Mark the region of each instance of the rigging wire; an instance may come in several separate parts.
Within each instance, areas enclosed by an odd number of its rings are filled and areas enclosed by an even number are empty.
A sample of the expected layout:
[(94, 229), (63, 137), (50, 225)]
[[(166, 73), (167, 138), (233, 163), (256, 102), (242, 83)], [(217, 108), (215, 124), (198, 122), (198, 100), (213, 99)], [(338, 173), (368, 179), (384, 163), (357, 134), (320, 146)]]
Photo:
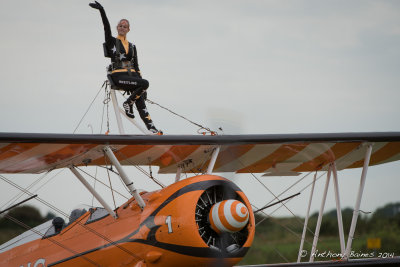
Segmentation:
[[(287, 230), (293, 234), (297, 237), (302, 237), (289, 228), (283, 225), (271, 215), (281, 208), (285, 206), (283, 205), (278, 206), (275, 210), (268, 214), (263, 211), (262, 212), (266, 217), (256, 223), (255, 227), (256, 227), (264, 221), (269, 218), (271, 218), (276, 223)], [(300, 190), (299, 192), (301, 193), (313, 184), (313, 181), (307, 185)], [(324, 173), (323, 173), (314, 181), (316, 182), (325, 175), (328, 173), (326, 172)], [(311, 233), (314, 237), (314, 232), (307, 227), (307, 231)], [(305, 242), (309, 244), (310, 245), (312, 245), (313, 244), (305, 239)], [(292, 200), (293, 199), (288, 199), (286, 202), (286, 203)], [(253, 204), (251, 205), (257, 209), (257, 207)], [(320, 238), (318, 239), (322, 242), (323, 242)], [(321, 244), (324, 245), (324, 243)]]
[(165, 185), (159, 181), (151, 175), (144, 170), (144, 169), (130, 161), (128, 157), (123, 153), (119, 150), (117, 150), (117, 153), (121, 154), (124, 158), (124, 160), (131, 164), (133, 166), (137, 169), (144, 174), (154, 182), (160, 186), (161, 188), (165, 188)]
[[(272, 194), (277, 201), (281, 201), (280, 200), (270, 189), (255, 176), (254, 173), (250, 172), (250, 173), (253, 177), (254, 178), (271, 194)], [(286, 205), (286, 204), (282, 202), (282, 204), (296, 219), (300, 224), (300, 225), (304, 225), (303, 224), (299, 217), (294, 214)], [(247, 167), (241, 162), (238, 158), (238, 162), (244, 167)], [(310, 229), (308, 230), (312, 232)]]
[[(69, 248), (63, 244), (57, 241), (51, 237), (49, 237), (45, 239), (48, 240), (58, 246), (68, 251), (74, 255), (74, 256), (81, 257), (90, 263), (96, 266), (102, 266), (90, 259), (74, 250)], [(29, 231), (31, 231), (40, 236), (43, 238), (45, 237), (45, 234), (44, 234), (29, 226), (15, 218), (7, 214), (4, 217), (10, 220), (24, 228)]]
[[(313, 181), (310, 183), (298, 192), (302, 192), (306, 189), (313, 184)], [(271, 215), (281, 208), (282, 207), (284, 206), (282, 205), (278, 207), (272, 212), (269, 214)], [(315, 182), (316, 182), (326, 174), (326, 173), (327, 172), (323, 173), (317, 178)], [(308, 231), (314, 235), (314, 233), (308, 229)], [(290, 201), (289, 199), (288, 202)]]
[[(27, 187), (26, 186), (25, 190), (29, 190), (32, 188), (48, 175), (51, 172), (49, 171), (45, 173), (37, 179)], [(65, 170), (63, 169), (62, 169), (54, 175), (52, 177), (39, 187), (33, 191), (31, 192), (35, 193), (40, 190), (40, 189), (46, 185), (56, 177), (62, 172)], [(11, 205), (14, 203), (24, 195), (24, 193), (22, 192), (20, 192), (13, 198), (1, 207), (2, 208), (8, 204)]]
[[(14, 204), (17, 200), (21, 198), (24, 194), (23, 192), (19, 192), (7, 202), (3, 205), (0, 208), (1, 209), (3, 209), (5, 206), (10, 205), (7, 208)], [(24, 189), (29, 190), (35, 185), (48, 175), (49, 172), (46, 172), (37, 179), (34, 181)]]
[(95, 177), (82, 169), (77, 166), (74, 167), (79, 170), (95, 180), (96, 181), (98, 182), (109, 189), (112, 190), (119, 195), (125, 198), (126, 199), (130, 199), (118, 191), (114, 189), (112, 189), (106, 184), (99, 180)]
[[(87, 230), (98, 236), (112, 245), (113, 245), (130, 255), (135, 258), (140, 260), (144, 259), (129, 250), (121, 246), (107, 237), (88, 226), (79, 222), (76, 223), (81, 226)], [(68, 218), (69, 220), (70, 216), (64, 212), (53, 205), (44, 200), (39, 197), (34, 198), (37, 200), (48, 207)], [(29, 195), (29, 196), (33, 196), (33, 194), (13, 182), (2, 175), (0, 173), (0, 179), (1, 179), (6, 182)]]
[(90, 104), (86, 111), (80, 120), (78, 124), (73, 132), (73, 134), (74, 134), (82, 122), (85, 117), (92, 106), (94, 102), (99, 94), (101, 90), (106, 84), (106, 82), (103, 83), (103, 84)]
[(158, 103), (155, 102), (149, 99), (146, 99), (147, 102), (151, 104), (156, 105), (165, 110), (181, 118), (198, 127), (200, 127), (198, 130), (199, 133), (199, 130), (203, 129), (209, 132), (213, 135), (215, 135), (218, 133), (215, 131), (211, 130), (211, 129), (193, 121), (175, 112), (170, 109), (163, 106)]

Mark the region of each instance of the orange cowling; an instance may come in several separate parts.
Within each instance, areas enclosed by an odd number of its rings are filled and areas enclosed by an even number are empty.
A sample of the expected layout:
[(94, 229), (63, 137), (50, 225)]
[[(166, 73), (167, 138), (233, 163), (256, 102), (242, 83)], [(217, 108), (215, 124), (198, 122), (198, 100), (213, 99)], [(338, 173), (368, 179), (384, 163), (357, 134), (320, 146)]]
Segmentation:
[[(0, 254), (0, 266), (22, 266), (33, 265), (39, 261), (45, 266), (51, 265), (64, 266), (118, 266), (122, 265), (133, 266), (137, 264), (144, 266), (208, 266), (222, 260), (229, 265), (234, 265), (242, 259), (252, 244), (254, 233), (254, 217), (251, 211), (251, 207), (246, 197), (235, 184), (224, 178), (212, 175), (201, 175), (178, 182), (158, 191), (142, 194), (146, 206), (142, 212), (133, 198), (117, 209), (118, 219), (114, 219), (110, 216), (91, 223), (85, 224), (91, 213), (87, 212), (58, 234), (49, 238), (35, 240)], [(223, 242), (217, 242), (211, 243), (204, 240), (205, 235), (215, 236), (210, 227), (202, 238), (199, 225), (197, 211), (201, 196), (205, 201), (203, 194), (212, 188), (227, 189), (231, 190), (249, 210), (249, 221), (243, 230), (247, 235), (235, 249), (227, 249)], [(207, 224), (207, 219), (202, 221)]]

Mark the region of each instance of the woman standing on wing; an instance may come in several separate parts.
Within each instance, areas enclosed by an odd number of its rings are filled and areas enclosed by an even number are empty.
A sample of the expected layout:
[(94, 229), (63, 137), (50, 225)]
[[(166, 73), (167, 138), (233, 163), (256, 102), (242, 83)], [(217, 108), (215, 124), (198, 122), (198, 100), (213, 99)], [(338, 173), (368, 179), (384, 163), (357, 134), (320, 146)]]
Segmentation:
[(138, 63), (136, 46), (126, 40), (126, 36), (130, 29), (129, 21), (126, 19), (121, 19), (117, 26), (118, 35), (117, 38), (112, 37), (110, 25), (104, 10), (101, 4), (96, 1), (89, 4), (91, 7), (100, 11), (101, 17), (103, 22), (105, 34), (105, 41), (107, 53), (107, 56), (111, 58), (111, 69), (112, 71), (111, 78), (116, 87), (131, 93), (130, 97), (122, 104), (127, 116), (134, 119), (133, 108), (133, 104), (135, 103), (139, 113), (147, 128), (154, 133), (158, 133), (158, 131), (154, 125), (148, 112), (145, 104), (145, 100), (147, 95), (146, 91), (149, 86), (149, 82), (141, 77)]

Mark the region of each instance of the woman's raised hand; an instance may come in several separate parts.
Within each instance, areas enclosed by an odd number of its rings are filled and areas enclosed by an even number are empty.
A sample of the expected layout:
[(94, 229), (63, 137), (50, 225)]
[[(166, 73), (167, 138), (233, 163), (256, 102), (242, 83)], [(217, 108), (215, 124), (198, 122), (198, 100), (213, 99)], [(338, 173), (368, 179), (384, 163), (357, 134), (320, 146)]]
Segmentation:
[(95, 9), (99, 9), (97, 10), (103, 9), (103, 7), (99, 2), (95, 1), (95, 3), (89, 3), (89, 6)]

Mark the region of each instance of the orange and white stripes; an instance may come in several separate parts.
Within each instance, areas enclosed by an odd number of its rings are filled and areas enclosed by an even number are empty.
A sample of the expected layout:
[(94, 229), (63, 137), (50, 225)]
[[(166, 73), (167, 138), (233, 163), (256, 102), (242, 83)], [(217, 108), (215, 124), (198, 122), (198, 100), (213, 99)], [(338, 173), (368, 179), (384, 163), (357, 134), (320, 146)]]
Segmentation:
[(230, 199), (232, 200), (225, 200), (214, 204), (210, 211), (209, 215), (209, 219), (212, 229), (218, 233), (225, 232), (229, 232), (231, 233), (239, 231), (245, 227), (249, 219), (249, 212), (245, 205), (240, 201)]
[[(286, 143), (230, 145), (223, 145), (214, 167), (214, 172), (263, 173), (274, 171), (285, 172), (306, 172), (325, 169), (335, 160), (338, 170), (362, 167), (366, 146), (361, 142), (338, 142), (324, 142), (314, 143), (308, 142)], [(72, 164), (76, 166), (93, 165), (102, 165), (108, 163), (104, 160), (103, 145), (99, 144), (25, 143), (0, 143), (0, 173), (39, 173), (56, 168), (65, 168)], [(159, 173), (175, 173), (178, 167), (183, 166), (185, 172), (190, 170), (197, 172), (208, 165), (207, 159), (214, 145), (153, 145), (129, 144), (127, 145), (113, 145), (117, 159), (124, 165), (151, 165), (160, 167)], [(400, 142), (374, 142), (370, 165), (375, 165), (393, 161), (400, 160)]]

